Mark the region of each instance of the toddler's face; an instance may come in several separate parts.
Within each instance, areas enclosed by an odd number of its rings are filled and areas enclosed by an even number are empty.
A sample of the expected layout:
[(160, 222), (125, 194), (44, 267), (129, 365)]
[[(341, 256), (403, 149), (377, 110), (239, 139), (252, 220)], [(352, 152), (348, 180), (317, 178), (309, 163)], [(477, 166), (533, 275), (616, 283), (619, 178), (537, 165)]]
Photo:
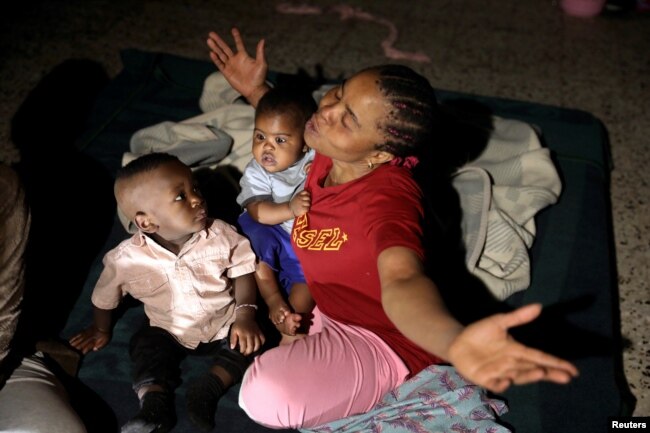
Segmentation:
[(138, 189), (139, 197), (135, 199), (141, 201), (143, 211), (149, 215), (152, 221), (157, 227), (156, 234), (165, 240), (182, 245), (194, 233), (204, 229), (207, 216), (204, 199), (197, 188), (190, 169), (182, 163), (176, 162), (171, 162), (162, 165), (146, 175)]
[(255, 159), (267, 172), (273, 173), (283, 171), (292, 165), (302, 157), (307, 149), (303, 140), (304, 125), (299, 125), (287, 115), (270, 113), (257, 116), (255, 123), (255, 128), (253, 136), (252, 152)]

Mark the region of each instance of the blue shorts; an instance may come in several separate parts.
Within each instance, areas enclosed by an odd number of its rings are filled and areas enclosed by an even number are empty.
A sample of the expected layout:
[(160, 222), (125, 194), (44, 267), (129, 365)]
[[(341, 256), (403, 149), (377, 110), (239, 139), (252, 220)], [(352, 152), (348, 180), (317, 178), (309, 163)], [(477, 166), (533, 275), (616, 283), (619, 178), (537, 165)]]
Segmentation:
[(278, 277), (278, 281), (280, 286), (286, 294), (289, 294), (292, 285), (296, 283), (305, 283), (305, 279), (299, 262), (291, 244), (290, 234), (283, 229), (280, 224), (276, 225), (268, 225), (260, 223), (252, 219), (248, 212), (243, 212), (237, 220), (243, 232), (248, 238), (256, 255), (260, 261), (265, 263), (275, 271)]

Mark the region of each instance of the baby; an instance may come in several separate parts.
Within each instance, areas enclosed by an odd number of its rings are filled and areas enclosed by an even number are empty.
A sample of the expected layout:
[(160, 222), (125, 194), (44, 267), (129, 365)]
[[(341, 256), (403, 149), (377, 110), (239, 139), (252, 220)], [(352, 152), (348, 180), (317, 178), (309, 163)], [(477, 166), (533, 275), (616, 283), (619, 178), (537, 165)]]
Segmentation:
[(271, 320), (282, 334), (282, 342), (287, 342), (300, 331), (303, 315), (309, 314), (314, 307), (299, 263), (290, 242), (290, 235), (295, 217), (305, 214), (310, 208), (310, 195), (302, 190), (309, 165), (313, 159), (313, 151), (309, 150), (303, 141), (304, 125), (317, 108), (316, 103), (309, 94), (296, 92), (286, 89), (275, 88), (267, 92), (260, 100), (256, 108), (252, 148), (253, 158), (246, 167), (240, 182), (242, 190), (236, 201), (245, 209), (238, 221), (242, 230), (248, 237), (260, 261), (255, 275), (260, 292), (268, 307)]

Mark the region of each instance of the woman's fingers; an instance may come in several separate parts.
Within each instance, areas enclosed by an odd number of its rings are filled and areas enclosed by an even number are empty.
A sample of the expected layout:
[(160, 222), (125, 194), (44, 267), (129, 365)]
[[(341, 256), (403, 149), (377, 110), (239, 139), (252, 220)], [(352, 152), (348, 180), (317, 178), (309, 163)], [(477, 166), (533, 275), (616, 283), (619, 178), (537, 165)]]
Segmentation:
[(563, 384), (567, 383), (578, 374), (577, 368), (569, 362), (535, 349), (529, 348), (513, 341), (517, 348), (508, 348), (499, 356), (482, 366), (476, 373), (477, 381), (492, 391), (501, 392), (513, 384), (522, 385), (543, 380)]
[(234, 27), (231, 31), (235, 44), (235, 46), (238, 52), (243, 52), (245, 53), (246, 51), (241, 35), (238, 29)]
[(578, 375), (578, 370), (572, 363), (542, 351), (521, 345), (517, 343), (521, 348), (521, 359), (534, 363), (540, 367), (546, 369), (555, 376), (555, 372), (566, 374), (570, 377), (574, 377)]
[(234, 54), (230, 47), (218, 34), (214, 32), (210, 32), (209, 35), (208, 44), (211, 49), (228, 57), (232, 57)]
[(519, 343), (514, 340), (510, 340), (509, 344), (503, 351), (501, 359), (501, 372), (510, 370), (522, 372), (538, 369), (545, 372), (545, 376), (548, 376), (552, 380), (556, 378), (563, 380), (564, 377), (574, 377), (578, 375), (578, 370), (573, 364), (565, 360), (537, 349), (532, 348)]
[(265, 62), (265, 57), (264, 53), (265, 45), (265, 41), (266, 40), (262, 39), (258, 42), (256, 49), (256, 62), (266, 63)]
[(511, 312), (500, 314), (494, 317), (502, 328), (507, 329), (523, 325), (532, 321), (538, 317), (542, 310), (542, 304), (530, 304), (519, 308)]
[[(508, 351), (510, 355), (521, 361), (533, 363), (541, 367), (563, 371), (573, 376), (578, 375), (578, 370), (572, 363), (542, 351), (523, 345), (511, 339), (508, 346)], [(505, 314), (495, 317), (501, 327), (506, 330), (514, 327), (523, 325), (532, 321), (540, 315), (542, 308), (541, 304), (530, 304)]]

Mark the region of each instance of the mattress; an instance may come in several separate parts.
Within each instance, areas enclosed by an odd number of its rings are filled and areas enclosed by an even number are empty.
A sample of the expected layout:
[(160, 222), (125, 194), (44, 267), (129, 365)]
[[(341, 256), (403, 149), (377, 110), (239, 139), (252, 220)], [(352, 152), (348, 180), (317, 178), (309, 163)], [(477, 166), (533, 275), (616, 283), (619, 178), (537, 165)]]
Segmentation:
[[(527, 433), (543, 432), (566, 433), (605, 431), (608, 416), (630, 415), (635, 404), (623, 375), (617, 285), (609, 195), (609, 177), (611, 166), (606, 130), (600, 121), (587, 112), (532, 103), (440, 90), (440, 100), (453, 105), (460, 101), (489, 110), (494, 115), (521, 120), (535, 126), (545, 146), (550, 149), (564, 188), (558, 202), (536, 215), (537, 235), (530, 251), (532, 272), (530, 287), (510, 297), (499, 306), (509, 308), (531, 302), (542, 302), (546, 309), (539, 320), (516, 331), (516, 337), (526, 343), (570, 359), (580, 370), (580, 376), (570, 384), (563, 386), (545, 383), (513, 387), (502, 395), (511, 409), (501, 420), (516, 432)], [(122, 153), (129, 151), (129, 139), (136, 130), (164, 121), (181, 121), (201, 113), (198, 102), (206, 76), (215, 70), (210, 62), (184, 58), (169, 54), (127, 50), (121, 52), (124, 69), (101, 89), (76, 144), (76, 151), (111, 177), (121, 164)], [(74, 399), (79, 410), (93, 413), (93, 431), (113, 431), (137, 411), (137, 401), (130, 384), (128, 341), (143, 319), (142, 307), (128, 302), (120, 312), (112, 342), (102, 351), (85, 355), (78, 373), (80, 398)], [(84, 283), (60, 333), (64, 339), (89, 324), (92, 318), (90, 294), (102, 268), (102, 255), (128, 236), (117, 219), (108, 219), (97, 230), (101, 246), (88, 251), (91, 256)], [(249, 420), (237, 405), (237, 387), (233, 387), (220, 402), (216, 418), (218, 432), (260, 432), (268, 430)], [(200, 183), (210, 186), (222, 202), (234, 202), (239, 173), (223, 168), (213, 173), (198, 174)], [(176, 403), (180, 421), (174, 431), (188, 432), (193, 430), (185, 415), (184, 400), (185, 381), (177, 391)], [(205, 362), (190, 358), (182, 365), (184, 379), (199, 374)], [(231, 222), (238, 212), (236, 207), (213, 207), (208, 210), (214, 216)], [(469, 301), (476, 311), (488, 311), (480, 296)], [(271, 73), (269, 80), (290, 80), (292, 75)], [(102, 197), (115, 205), (110, 193), (104, 188)]]

